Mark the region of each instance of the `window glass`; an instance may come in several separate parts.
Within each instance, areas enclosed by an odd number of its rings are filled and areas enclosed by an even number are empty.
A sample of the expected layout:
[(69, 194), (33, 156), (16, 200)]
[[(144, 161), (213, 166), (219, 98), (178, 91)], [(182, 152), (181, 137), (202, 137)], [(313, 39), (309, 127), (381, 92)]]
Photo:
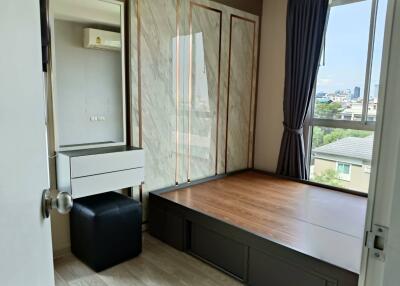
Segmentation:
[(331, 7), (325, 37), (324, 51), (322, 56), (316, 83), (316, 90), (314, 112), (314, 118), (342, 120), (362, 121), (363, 98), (365, 88), (366, 66), (367, 64), (369, 33), (371, 10), (371, 0), (363, 1)]
[(349, 175), (350, 173), (350, 165), (345, 163), (338, 163), (338, 165), (337, 170), (339, 174)]
[(336, 170), (338, 174), (338, 178), (341, 180), (350, 181), (351, 179), (350, 167), (351, 165), (347, 163), (337, 163), (337, 170)]
[(383, 47), (385, 24), (386, 15), (387, 9), (388, 0), (379, 0), (378, 5), (377, 12), (375, 33), (373, 54), (371, 70), (371, 77), (369, 91), (369, 99), (367, 115), (367, 121), (376, 121), (376, 117), (378, 98), (379, 91), (380, 85), (380, 76), (382, 59)]
[(318, 126), (313, 126), (311, 158), (310, 177), (312, 181), (332, 186), (354, 190), (367, 193), (370, 175), (370, 169), (372, 156), (374, 132), (370, 131), (334, 128), (330, 128)]

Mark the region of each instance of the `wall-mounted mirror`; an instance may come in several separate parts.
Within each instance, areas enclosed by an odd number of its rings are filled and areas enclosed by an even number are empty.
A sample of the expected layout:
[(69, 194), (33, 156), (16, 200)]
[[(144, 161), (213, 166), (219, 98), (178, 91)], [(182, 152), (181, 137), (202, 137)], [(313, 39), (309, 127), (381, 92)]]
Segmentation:
[(123, 145), (126, 145), (125, 110), (125, 62), (124, 39), (124, 5), (123, 1), (105, 0), (49, 0), (51, 39), (51, 74), (55, 144), (56, 151)]

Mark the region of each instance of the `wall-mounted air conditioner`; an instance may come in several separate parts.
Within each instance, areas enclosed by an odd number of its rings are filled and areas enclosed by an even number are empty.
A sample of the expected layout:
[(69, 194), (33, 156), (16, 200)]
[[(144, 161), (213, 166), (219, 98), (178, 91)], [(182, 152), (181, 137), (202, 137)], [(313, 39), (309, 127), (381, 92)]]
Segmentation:
[(121, 50), (121, 37), (120, 33), (90, 28), (84, 28), (84, 39), (83, 43), (85, 48), (101, 49), (110, 50)]

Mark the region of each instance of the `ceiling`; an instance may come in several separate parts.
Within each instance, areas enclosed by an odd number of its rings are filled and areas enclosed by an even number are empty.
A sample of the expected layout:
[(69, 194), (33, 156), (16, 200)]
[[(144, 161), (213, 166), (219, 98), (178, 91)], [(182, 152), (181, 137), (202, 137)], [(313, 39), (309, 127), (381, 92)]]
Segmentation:
[(94, 24), (107, 25), (116, 27), (120, 27), (121, 17), (120, 18), (122, 4), (117, 1), (89, 0), (49, 0), (50, 10), (54, 16), (55, 19), (71, 21), (89, 24)]

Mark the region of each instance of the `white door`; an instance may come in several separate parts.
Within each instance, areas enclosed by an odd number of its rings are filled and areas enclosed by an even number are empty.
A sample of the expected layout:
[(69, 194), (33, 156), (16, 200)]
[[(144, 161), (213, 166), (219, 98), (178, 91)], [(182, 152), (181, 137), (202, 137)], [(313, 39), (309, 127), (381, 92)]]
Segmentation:
[(365, 248), (362, 271), (359, 285), (374, 286), (395, 286), (400, 285), (400, 0), (389, 0), (388, 17), (386, 24), (383, 64), (382, 73), (383, 87), (379, 94), (384, 96), (384, 103), (380, 111), (380, 118), (377, 131), (381, 138), (376, 147), (377, 158), (374, 171), (375, 175), (372, 183), (368, 209), (367, 224), (367, 231), (374, 225), (380, 225), (388, 228), (388, 240), (384, 250), (386, 259), (382, 261), (374, 257), (375, 252)]
[(49, 219), (43, 220), (41, 212), (41, 198), (42, 190), (49, 187), (48, 173), (44, 99), (44, 88), (41, 69), (41, 45), (39, 0), (2, 0), (0, 4), (0, 285), (9, 286), (43, 286), (54, 285), (50, 221)]

